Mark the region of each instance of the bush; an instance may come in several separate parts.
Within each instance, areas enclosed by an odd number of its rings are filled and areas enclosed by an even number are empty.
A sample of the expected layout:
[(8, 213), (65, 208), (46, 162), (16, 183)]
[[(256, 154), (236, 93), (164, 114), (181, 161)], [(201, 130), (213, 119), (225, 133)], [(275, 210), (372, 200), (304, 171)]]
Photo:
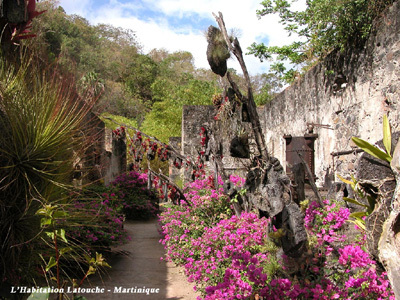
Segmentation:
[(38, 275), (36, 271), (40, 263), (39, 252), (46, 246), (40, 238), (44, 235), (41, 229), (40, 218), (36, 213), (38, 209), (46, 205), (65, 202), (74, 159), (73, 152), (81, 153), (85, 144), (81, 135), (83, 122), (90, 109), (90, 98), (83, 102), (74, 91), (74, 84), (64, 76), (61, 82), (58, 71), (45, 72), (29, 58), (23, 57), (16, 63), (10, 63), (0, 56), (0, 185), (0, 274), (0, 284), (29, 285), (34, 276)]
[(111, 192), (103, 194), (105, 198), (104, 202), (110, 205), (125, 215), (127, 219), (134, 220), (145, 220), (156, 216), (158, 212), (158, 198), (156, 193), (152, 190), (147, 189), (147, 173), (139, 173), (135, 171), (132, 171), (121, 175), (114, 180), (111, 184)]
[[(253, 213), (244, 213), (240, 218), (233, 216), (231, 200), (224, 194), (222, 188), (215, 188), (213, 177), (205, 177), (188, 184), (185, 188), (185, 196), (192, 205), (173, 206), (169, 205), (161, 215), (160, 220), (163, 224), (163, 231), (164, 237), (162, 241), (167, 250), (167, 259), (185, 267), (186, 273), (189, 277), (189, 281), (196, 282), (198, 290), (211, 299), (227, 299), (230, 294), (234, 295), (241, 294), (244, 298), (253, 294), (260, 282), (266, 280), (268, 275), (274, 274), (279, 268), (273, 255), (269, 255), (278, 249), (267, 239), (266, 232), (269, 222), (266, 218), (260, 219)], [(231, 176), (231, 182), (239, 187), (243, 184), (243, 180), (236, 176)]]
[[(336, 202), (325, 201), (326, 206), (322, 208), (315, 202), (311, 203), (305, 212), (305, 222), (309, 237), (309, 251), (300, 259), (295, 260), (285, 256), (272, 242), (267, 231), (270, 226), (269, 219), (259, 218), (255, 213), (244, 213), (239, 217), (233, 216), (230, 202), (220, 189), (215, 189), (212, 178), (204, 178), (188, 185), (185, 190), (187, 199), (191, 201), (192, 205), (168, 206), (160, 217), (164, 236), (161, 241), (167, 250), (166, 259), (184, 267), (189, 281), (196, 283), (195, 287), (203, 295), (197, 299), (250, 299), (259, 297), (268, 299), (394, 299), (386, 273), (381, 271), (378, 265), (369, 255), (365, 249), (365, 236), (361, 231), (355, 239), (351, 240), (343, 234), (343, 227), (347, 222), (350, 214), (347, 208), (340, 207)], [(239, 178), (230, 178), (240, 186)], [(275, 233), (274, 240), (278, 239)]]
[(222, 189), (216, 190), (212, 188), (214, 184), (212, 177), (211, 178), (199, 179), (187, 185), (184, 190), (186, 199), (192, 204), (190, 206), (183, 201), (181, 206), (170, 204), (165, 205), (164, 210), (160, 216), (160, 221), (163, 225), (163, 230), (164, 238), (162, 242), (166, 247), (167, 251), (167, 259), (171, 260), (178, 264), (183, 264), (192, 246), (188, 241), (202, 236), (205, 228), (213, 226), (223, 219), (232, 216), (232, 210), (229, 198), (222, 194)]
[(107, 250), (109, 247), (127, 242), (130, 238), (123, 226), (124, 218), (109, 202), (107, 197), (109, 189), (107, 187), (91, 186), (77, 193), (69, 209), (70, 216), (74, 218), (75, 226), (67, 226), (67, 236), (73, 240), (78, 244), (85, 245), (85, 248), (91, 252)]
[(240, 295), (242, 299), (248, 298), (258, 292), (261, 286), (279, 270), (279, 266), (274, 256), (276, 248), (268, 239), (266, 232), (270, 221), (264, 218), (260, 219), (254, 213), (244, 213), (239, 217), (233, 216), (230, 218), (219, 222), (213, 227), (204, 229), (204, 233), (199, 237), (190, 241), (192, 247), (187, 258), (184, 266), (189, 280), (196, 282), (200, 291), (205, 295), (207, 299), (226, 299), (230, 296)]

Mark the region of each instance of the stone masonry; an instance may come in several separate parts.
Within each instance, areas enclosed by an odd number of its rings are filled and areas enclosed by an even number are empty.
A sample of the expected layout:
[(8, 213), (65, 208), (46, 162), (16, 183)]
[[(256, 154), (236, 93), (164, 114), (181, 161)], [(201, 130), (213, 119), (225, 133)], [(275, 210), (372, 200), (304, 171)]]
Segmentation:
[[(356, 136), (373, 143), (382, 139), (382, 115), (387, 114), (392, 127), (392, 132), (398, 131), (400, 126), (399, 114), (400, 72), (400, 5), (397, 1), (375, 25), (375, 29), (363, 49), (349, 49), (346, 53), (333, 52), (321, 63), (315, 66), (307, 73), (282, 92), (263, 108), (259, 112), (269, 152), (280, 160), (285, 168), (286, 162), (285, 157), (286, 145), (284, 135), (301, 136), (309, 132), (312, 126), (312, 134), (318, 134), (315, 144), (315, 173), (317, 177), (317, 185), (323, 186), (327, 176), (334, 180), (333, 174), (345, 175), (353, 172), (360, 154), (353, 154), (333, 156), (331, 153), (356, 149), (350, 138)], [(215, 107), (195, 106), (185, 106), (183, 111), (182, 134), (182, 150), (184, 155), (188, 154), (195, 155), (193, 147), (199, 144), (198, 134), (203, 123), (212, 120), (215, 113)]]

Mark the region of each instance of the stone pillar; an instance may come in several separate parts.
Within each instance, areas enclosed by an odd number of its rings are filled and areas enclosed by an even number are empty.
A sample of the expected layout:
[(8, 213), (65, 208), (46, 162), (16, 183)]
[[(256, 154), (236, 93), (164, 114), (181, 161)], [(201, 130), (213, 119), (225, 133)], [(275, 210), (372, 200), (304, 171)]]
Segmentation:
[(105, 125), (103, 121), (98, 118), (94, 113), (90, 113), (85, 117), (86, 121), (85, 122), (86, 126), (84, 129), (88, 145), (84, 155), (83, 162), (84, 183), (94, 182), (101, 179), (104, 175), (103, 164), (103, 152), (105, 140)]
[(112, 130), (107, 128), (105, 130), (105, 139), (104, 148), (102, 156), (102, 166), (104, 179), (104, 183), (106, 186), (109, 185), (112, 180), (111, 171), (111, 166), (112, 146)]
[[(200, 135), (201, 127), (206, 123), (214, 121), (214, 117), (216, 114), (216, 109), (214, 106), (192, 105), (194, 106), (184, 105), (182, 113), (182, 140), (181, 144), (182, 154), (185, 157), (190, 157), (195, 160), (198, 156), (198, 151), (201, 147), (201, 140)], [(191, 182), (192, 172), (191, 168), (185, 170), (183, 165), (182, 170), (183, 178), (185, 182)]]
[(105, 184), (107, 185), (111, 183), (118, 176), (126, 172), (127, 170), (126, 161), (127, 163), (126, 150), (126, 135), (124, 130), (113, 130), (111, 136), (111, 153), (107, 155), (108, 151), (106, 151), (106, 156), (105, 161), (109, 160), (109, 166), (106, 172), (105, 177)]

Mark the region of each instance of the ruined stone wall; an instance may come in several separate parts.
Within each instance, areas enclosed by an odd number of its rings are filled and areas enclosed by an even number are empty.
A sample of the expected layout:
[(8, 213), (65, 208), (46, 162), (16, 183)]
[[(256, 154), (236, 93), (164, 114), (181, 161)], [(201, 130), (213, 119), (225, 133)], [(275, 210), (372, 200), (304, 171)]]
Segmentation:
[(181, 144), (182, 150), (182, 154), (186, 156), (187, 155), (194, 157), (198, 155), (197, 151), (200, 147), (200, 129), (203, 123), (212, 122), (213, 118), (216, 113), (216, 109), (212, 106), (206, 106), (202, 105), (194, 106), (183, 105), (182, 122), (182, 140)]
[[(239, 126), (234, 118), (238, 116), (234, 116), (225, 120), (219, 119), (217, 122), (214, 118), (217, 113), (217, 109), (213, 106), (203, 106), (183, 106), (182, 125), (182, 136), (181, 138), (182, 154), (189, 157), (196, 158), (201, 147), (201, 141), (200, 132), (202, 126), (207, 125), (214, 128), (215, 123), (218, 131), (217, 134), (223, 134), (222, 145), (222, 160), (225, 170), (228, 175), (233, 173), (245, 176), (248, 164), (250, 163), (248, 159), (234, 158), (230, 156), (230, 143), (237, 130), (243, 130), (249, 134), (249, 143), (252, 151), (255, 151), (255, 142), (252, 133), (250, 122), (242, 122)], [(259, 108), (258, 112), (260, 116), (263, 112), (263, 108)], [(262, 126), (264, 127), (264, 120), (262, 117), (260, 120)]]
[(290, 86), (265, 107), (263, 117), (266, 125), (265, 129), (267, 145), (272, 154), (285, 163), (285, 144), (284, 135), (301, 136), (307, 131), (307, 123), (314, 123), (314, 133), (319, 134), (315, 144), (315, 160), (317, 183), (321, 186), (328, 171), (332, 173), (347, 174), (354, 170), (359, 154), (332, 156), (331, 153), (346, 150), (351, 150), (353, 146), (351, 140), (351, 136), (357, 136), (372, 143), (382, 139), (382, 115), (387, 114), (391, 123), (393, 132), (399, 130), (400, 58), (400, 7), (398, 1), (390, 9), (385, 16), (377, 25), (376, 30), (362, 50), (351, 49), (346, 53), (342, 54), (335, 52), (331, 53), (323, 62), (312, 69), (303, 77)]
[[(315, 145), (315, 171), (318, 186), (322, 186), (327, 176), (337, 173), (344, 175), (354, 171), (359, 154), (332, 156), (332, 152), (356, 149), (350, 140), (353, 135), (374, 143), (382, 138), (382, 118), (384, 114), (388, 115), (393, 131), (400, 131), (399, 106), (400, 80), (400, 6), (398, 2), (393, 5), (376, 25), (374, 32), (362, 49), (351, 48), (345, 53), (333, 52), (321, 63), (312, 68), (307, 74), (285, 90), (259, 112), (269, 152), (276, 157), (286, 166), (286, 147), (284, 135), (301, 136), (308, 132), (308, 123), (315, 123), (313, 133), (318, 135)], [(196, 106), (185, 106), (183, 114), (182, 135), (182, 150), (184, 154), (196, 154), (193, 145), (198, 145), (200, 125), (211, 120), (215, 111), (214, 107)]]

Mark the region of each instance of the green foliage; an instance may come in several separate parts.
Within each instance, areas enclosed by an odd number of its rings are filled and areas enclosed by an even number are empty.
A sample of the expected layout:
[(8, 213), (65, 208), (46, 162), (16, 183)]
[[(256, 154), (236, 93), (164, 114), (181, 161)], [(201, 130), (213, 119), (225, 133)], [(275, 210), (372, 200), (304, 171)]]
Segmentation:
[(138, 55), (127, 67), (126, 73), (123, 79), (128, 90), (132, 97), (137, 98), (142, 102), (151, 106), (153, 102), (152, 92), (151, 87), (156, 79), (158, 72), (158, 66), (149, 56), (145, 55)]
[(352, 189), (355, 193), (356, 198), (342, 197), (345, 201), (359, 206), (364, 208), (364, 211), (351, 213), (349, 217), (354, 218), (350, 221), (356, 224), (360, 228), (365, 231), (365, 217), (369, 216), (374, 210), (377, 203), (377, 196), (374, 196), (366, 192), (362, 185), (352, 176), (352, 181), (345, 179), (339, 175), (337, 175), (341, 181), (345, 183), (350, 185)]
[(391, 144), (392, 140), (391, 135), (391, 130), (390, 125), (386, 114), (383, 117), (383, 143), (385, 147), (386, 151), (386, 152), (390, 157), (391, 151)]
[(54, 203), (61, 203), (66, 199), (65, 194), (73, 169), (73, 152), (79, 153), (84, 150), (84, 142), (79, 133), (84, 119), (91, 107), (88, 103), (80, 102), (72, 84), (66, 77), (62, 83), (57, 73), (44, 73), (30, 58), (22, 57), (19, 65), (9, 63), (0, 57), (0, 126), (2, 133), (0, 137), (0, 212), (0, 239), (3, 246), (0, 249), (0, 261), (1, 279), (6, 278), (11, 284), (17, 284), (19, 280), (23, 282), (29, 282), (30, 278), (35, 275), (31, 273), (38, 261), (37, 253), (43, 246), (38, 238), (44, 221), (35, 213), (38, 209)]
[[(122, 220), (110, 206), (103, 202), (104, 198), (103, 194), (110, 189), (103, 186), (93, 186), (77, 191), (71, 191), (64, 204), (45, 204), (35, 213), (40, 217), (41, 231), (38, 235), (41, 239), (40, 247), (37, 251), (42, 261), (41, 269), (48, 285), (60, 289), (64, 283), (68, 282), (75, 287), (81, 286), (87, 277), (101, 268), (110, 267), (98, 252), (108, 250), (111, 245), (115, 245), (122, 240), (126, 239), (126, 233), (123, 228)], [(59, 294), (57, 299), (64, 299), (64, 294)], [(44, 282), (42, 278), (39, 282)]]
[(94, 72), (88, 72), (88, 73), (82, 76), (78, 83), (78, 87), (79, 91), (82, 95), (88, 94), (94, 98), (98, 98), (103, 91), (104, 91), (105, 85), (104, 80), (100, 79), (98, 74)]
[(86, 256), (87, 262), (89, 264), (89, 268), (85, 276), (86, 277), (90, 275), (95, 274), (99, 267), (106, 267), (111, 268), (111, 266), (107, 263), (106, 262), (102, 255), (96, 252), (95, 257)]
[[(358, 226), (364, 230), (365, 230), (365, 222), (364, 217), (366, 217), (372, 213), (376, 205), (377, 201), (377, 196), (371, 194), (366, 192), (362, 184), (356, 180), (353, 176), (351, 181), (343, 178), (338, 175), (339, 179), (345, 183), (350, 185), (355, 193), (356, 199), (346, 197), (342, 198), (346, 201), (365, 208), (366, 210), (362, 212), (356, 212), (351, 214), (350, 217), (354, 218), (353, 222)], [(379, 159), (381, 159), (390, 163), (392, 161), (391, 150), (391, 145), (392, 141), (391, 134), (391, 130), (387, 115), (383, 115), (383, 143), (386, 151), (383, 151), (377, 147), (359, 138), (353, 137), (352, 136), (352, 140), (356, 145), (367, 153)]]
[[(93, 26), (85, 19), (76, 15), (67, 15), (63, 9), (53, 0), (47, 0), (38, 3), (38, 10), (46, 10), (46, 13), (35, 19), (33, 25), (33, 32), (38, 36), (33, 40), (27, 41), (30, 47), (41, 58), (61, 67), (64, 72), (72, 74), (79, 79), (79, 87), (94, 97), (99, 97), (96, 112), (100, 114), (106, 112), (136, 121), (136, 126), (144, 132), (158, 138), (164, 142), (168, 142), (169, 137), (181, 135), (182, 105), (209, 105), (213, 94), (221, 91), (220, 84), (217, 77), (209, 70), (195, 70), (193, 55), (185, 50), (172, 53), (162, 49), (154, 49), (147, 54), (143, 53), (133, 31), (104, 24)], [(258, 105), (262, 105), (270, 100), (280, 87), (274, 82), (275, 78), (272, 75), (253, 77), (253, 83), (257, 86), (256, 101)], [(245, 92), (246, 86), (241, 75), (236, 74), (234, 70), (230, 70), (235, 80)]]
[[(138, 125), (136, 121), (122, 116), (114, 115), (110, 113), (103, 113), (100, 117), (105, 124), (106, 128), (108, 128), (114, 130), (122, 125), (119, 124), (125, 124), (133, 127), (137, 129)], [(134, 132), (128, 128), (126, 128), (126, 131), (132, 136), (136, 133)], [(111, 121), (114, 120), (115, 122)]]
[(48, 300), (50, 295), (50, 293), (48, 292), (44, 293), (40, 292), (35, 292), (31, 294), (28, 298), (28, 300)]
[(216, 87), (214, 83), (197, 79), (187, 73), (183, 73), (176, 78), (172, 77), (159, 78), (152, 84), (153, 95), (155, 102), (151, 110), (146, 116), (146, 118), (141, 127), (142, 131), (149, 135), (154, 136), (164, 143), (168, 143), (169, 137), (177, 136), (181, 136), (182, 109), (184, 105), (210, 105), (212, 97), (215, 91)]
[(281, 82), (277, 76), (271, 73), (265, 74), (256, 75), (251, 78), (253, 88), (254, 96), (254, 100), (257, 106), (265, 105), (272, 100), (274, 96), (278, 94), (283, 86)]
[[(87, 20), (77, 15), (69, 15), (53, 1), (43, 1), (37, 4), (41, 10), (47, 10), (40, 18), (36, 18), (33, 23), (33, 32), (38, 36), (33, 40), (28, 41), (29, 48), (45, 61), (47, 60), (60, 66), (64, 72), (72, 73), (77, 78), (81, 78), (84, 84), (90, 83), (94, 96), (101, 96), (97, 109), (101, 111), (107, 109), (111, 112), (130, 117), (140, 115), (141, 108), (139, 104), (141, 100), (133, 97), (125, 83), (125, 78), (132, 74), (130, 70), (133, 63), (140, 59), (139, 46), (133, 31), (102, 24), (92, 27)], [(131, 109), (137, 106), (139, 109)]]
[[(259, 17), (274, 14), (278, 14), (282, 23), (289, 35), (297, 34), (298, 40), (289, 45), (279, 46), (267, 46), (262, 43), (258, 44), (254, 43), (249, 47), (249, 52), (262, 60), (276, 58), (276, 62), (271, 68), (287, 82), (293, 81), (299, 73), (299, 68), (307, 68), (323, 58), (332, 50), (338, 48), (342, 50), (348, 47), (361, 47), (370, 33), (372, 28), (373, 21), (382, 14), (385, 8), (394, 2), (393, 0), (345, 0), (341, 1), (331, 0), (311, 0), (306, 2), (307, 6), (304, 11), (295, 11), (291, 9), (293, 4), (296, 0), (265, 0), (261, 2), (263, 9), (256, 11)], [(295, 66), (288, 70), (286, 66), (288, 62)]]
[[(49, 278), (55, 281), (59, 290), (62, 288), (62, 282), (65, 282), (60, 273), (62, 266), (61, 261), (64, 257), (64, 255), (73, 251), (73, 249), (69, 246), (70, 244), (66, 237), (66, 232), (64, 228), (60, 228), (60, 224), (69, 225), (67, 222), (62, 222), (62, 220), (68, 219), (69, 216), (67, 212), (62, 209), (59, 205), (53, 205), (49, 204), (38, 210), (37, 214), (41, 216), (41, 226), (44, 232), (50, 240), (50, 244), (54, 247), (54, 253), (48, 260), (41, 254), (39, 254), (42, 259), (45, 262), (44, 271), (50, 275)], [(101, 254), (97, 253), (94, 258), (85, 253), (84, 254), (85, 261), (88, 266), (88, 269), (78, 285), (81, 286), (85, 279), (90, 275), (95, 274), (99, 267), (111, 267), (105, 261)], [(64, 299), (63, 294), (59, 293), (57, 298)], [(61, 243), (65, 245), (65, 247), (61, 247)], [(53, 269), (57, 269), (54, 272)]]
[(390, 162), (391, 160), (391, 158), (390, 154), (387, 153), (376, 147), (372, 145), (366, 141), (362, 139), (356, 137), (352, 137), (352, 141), (360, 148), (371, 155), (379, 159), (381, 159)]
[(383, 120), (383, 143), (385, 147), (385, 151), (384, 151), (362, 139), (356, 137), (352, 137), (352, 141), (361, 149), (373, 156), (379, 159), (381, 159), (390, 163), (392, 159), (391, 152), (391, 132), (390, 125), (389, 123), (386, 115), (384, 115)]

